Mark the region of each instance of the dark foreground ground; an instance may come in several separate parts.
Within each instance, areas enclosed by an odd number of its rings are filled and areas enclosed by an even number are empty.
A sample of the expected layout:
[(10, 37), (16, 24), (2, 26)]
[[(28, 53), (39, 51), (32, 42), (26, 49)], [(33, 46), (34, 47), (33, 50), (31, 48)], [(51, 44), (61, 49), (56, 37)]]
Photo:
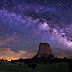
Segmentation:
[(42, 64), (37, 63), (37, 65), (35, 69), (34, 69), (26, 64), (22, 63), (21, 65), (17, 64), (13, 64), (9, 62), (5, 62), (1, 64), (0, 65), (0, 72), (70, 72), (68, 71), (69, 67), (68, 69), (68, 63), (63, 63), (65, 62), (61, 63), (63, 62), (59, 63), (52, 63), (46, 64), (40, 63)]

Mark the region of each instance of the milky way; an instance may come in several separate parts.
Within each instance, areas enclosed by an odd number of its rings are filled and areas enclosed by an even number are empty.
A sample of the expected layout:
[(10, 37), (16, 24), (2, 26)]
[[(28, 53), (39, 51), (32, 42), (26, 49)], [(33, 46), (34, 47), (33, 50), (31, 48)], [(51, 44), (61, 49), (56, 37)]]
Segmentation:
[(52, 51), (53, 54), (58, 57), (68, 57), (72, 58), (72, 1), (70, 0), (63, 0), (57, 1), (51, 0), (53, 1), (47, 0), (35, 0), (37, 1), (31, 0), (1, 0), (0, 3), (0, 53), (1, 57), (0, 58), (11, 59), (26, 58), (33, 57), (37, 52), (39, 47), (39, 43), (46, 42), (44, 43), (49, 43), (51, 47)]

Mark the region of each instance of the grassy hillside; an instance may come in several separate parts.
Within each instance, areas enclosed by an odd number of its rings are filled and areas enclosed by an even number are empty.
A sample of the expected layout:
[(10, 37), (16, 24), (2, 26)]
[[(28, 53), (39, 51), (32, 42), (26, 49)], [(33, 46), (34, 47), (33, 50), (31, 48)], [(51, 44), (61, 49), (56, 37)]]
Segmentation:
[(35, 69), (31, 69), (33, 68), (28, 66), (29, 65), (24, 64), (23, 63), (20, 67), (19, 64), (12, 64), (7, 62), (3, 62), (5, 63), (0, 64), (0, 72), (68, 72), (68, 64), (66, 63), (59, 63), (45, 64), (37, 64), (37, 67)]

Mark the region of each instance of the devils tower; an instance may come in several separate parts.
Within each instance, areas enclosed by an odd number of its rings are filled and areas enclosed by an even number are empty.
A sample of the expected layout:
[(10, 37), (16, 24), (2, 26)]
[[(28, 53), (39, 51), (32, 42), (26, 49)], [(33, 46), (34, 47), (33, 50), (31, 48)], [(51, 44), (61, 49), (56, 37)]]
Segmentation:
[(50, 58), (54, 57), (54, 56), (51, 51), (50, 45), (47, 43), (40, 43), (38, 52), (36, 56), (34, 57), (39, 58), (43, 57)]

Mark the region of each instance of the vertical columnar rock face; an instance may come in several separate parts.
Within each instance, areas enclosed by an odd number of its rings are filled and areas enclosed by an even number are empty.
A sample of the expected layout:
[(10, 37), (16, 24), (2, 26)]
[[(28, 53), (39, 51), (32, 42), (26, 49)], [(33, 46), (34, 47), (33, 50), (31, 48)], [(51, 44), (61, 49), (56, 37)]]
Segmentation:
[(38, 52), (36, 56), (38, 58), (45, 57), (49, 58), (47, 57), (54, 57), (51, 51), (50, 45), (47, 43), (40, 43)]
[(38, 51), (40, 55), (45, 54), (51, 54), (51, 52), (50, 45), (47, 43), (40, 43), (39, 47), (39, 51)]

